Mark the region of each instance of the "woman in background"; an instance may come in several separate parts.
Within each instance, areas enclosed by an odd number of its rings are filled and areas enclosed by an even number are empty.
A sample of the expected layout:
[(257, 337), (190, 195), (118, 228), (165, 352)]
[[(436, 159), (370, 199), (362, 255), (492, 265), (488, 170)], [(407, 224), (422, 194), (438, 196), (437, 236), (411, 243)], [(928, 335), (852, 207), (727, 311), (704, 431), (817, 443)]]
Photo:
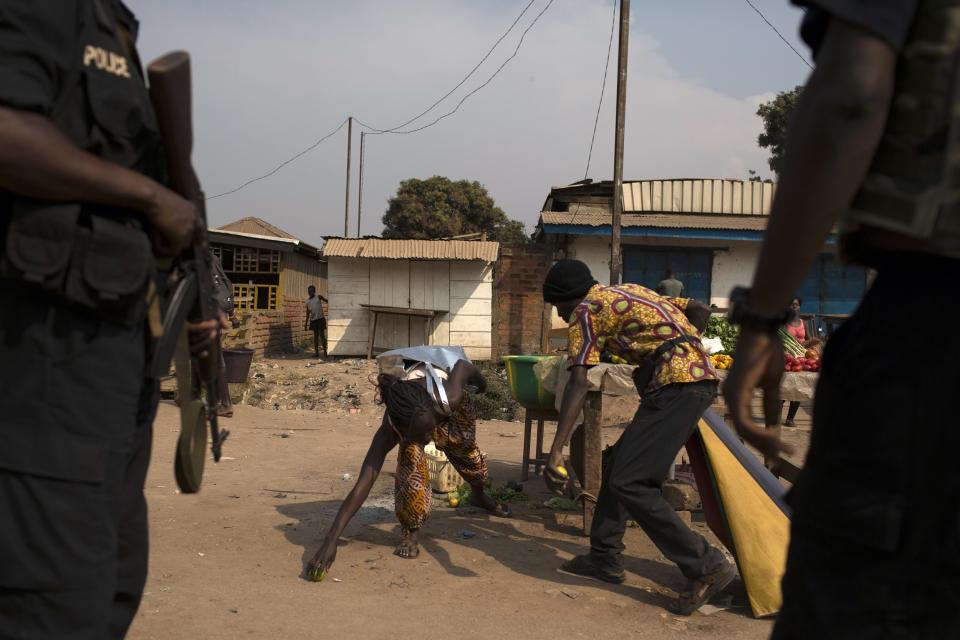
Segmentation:
[[(805, 323), (800, 315), (800, 311), (802, 306), (802, 299), (798, 297), (794, 297), (791, 301), (789, 308), (790, 312), (790, 317), (787, 321), (785, 327), (788, 333), (797, 340), (800, 344), (804, 344), (808, 338)], [(795, 418), (800, 406), (800, 401), (790, 401), (786, 420), (784, 420), (783, 425), (789, 427), (795, 427)]]

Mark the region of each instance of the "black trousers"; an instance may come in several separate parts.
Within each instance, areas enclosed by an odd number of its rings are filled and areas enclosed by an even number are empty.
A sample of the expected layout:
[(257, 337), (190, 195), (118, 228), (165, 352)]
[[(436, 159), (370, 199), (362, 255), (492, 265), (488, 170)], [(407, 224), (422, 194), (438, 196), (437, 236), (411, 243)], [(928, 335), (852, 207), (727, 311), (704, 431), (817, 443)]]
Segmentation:
[(81, 639), (123, 638), (136, 612), (147, 573), (147, 511), (142, 489), (150, 457), (152, 425), (159, 396), (157, 383), (144, 381), (145, 347), (142, 328), (113, 325), (4, 282), (0, 285), (0, 466), (0, 638)]
[(324, 354), (328, 355), (327, 351), (326, 318), (320, 318), (310, 322), (310, 328), (314, 335), (315, 352), (319, 353), (319, 346), (323, 345)]
[(773, 636), (778, 639), (823, 638), (931, 639), (960, 638), (960, 466), (956, 460), (960, 439), (957, 398), (960, 387), (960, 345), (944, 321), (960, 314), (960, 261), (904, 262), (879, 270), (878, 277), (856, 313), (831, 338), (826, 348), (814, 409), (812, 439), (806, 465), (788, 499), (794, 510), (786, 573), (782, 581), (784, 602)]
[(676, 563), (687, 578), (697, 578), (717, 569), (724, 561), (724, 556), (700, 535), (690, 530), (662, 496), (662, 485), (676, 456), (692, 434), (699, 420), (716, 395), (716, 384), (710, 382), (671, 385), (644, 396), (633, 420), (615, 446), (612, 459), (608, 462), (591, 528), (591, 557), (599, 566), (614, 571), (623, 570), (623, 538), (629, 517), (634, 519), (666, 557)]
[[(800, 407), (800, 401), (790, 401), (788, 408), (787, 417), (786, 419), (790, 421), (794, 420), (798, 411)], [(783, 408), (784, 402), (781, 402), (780, 407), (781, 414)]]

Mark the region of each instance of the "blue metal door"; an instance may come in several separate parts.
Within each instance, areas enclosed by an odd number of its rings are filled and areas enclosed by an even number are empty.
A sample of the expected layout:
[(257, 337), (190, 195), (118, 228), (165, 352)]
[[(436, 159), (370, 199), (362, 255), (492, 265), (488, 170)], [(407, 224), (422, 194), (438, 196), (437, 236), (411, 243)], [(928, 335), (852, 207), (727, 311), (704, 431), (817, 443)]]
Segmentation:
[(840, 315), (853, 313), (865, 293), (866, 287), (866, 270), (862, 267), (844, 264), (833, 254), (821, 254), (817, 258), (804, 280), (797, 294), (803, 301), (801, 312), (822, 315)]
[(634, 246), (623, 246), (624, 271), (623, 282), (638, 284), (653, 289), (663, 280), (668, 269), (672, 269), (683, 284), (685, 297), (696, 299), (709, 304), (711, 291), (713, 254), (712, 249), (657, 248)]

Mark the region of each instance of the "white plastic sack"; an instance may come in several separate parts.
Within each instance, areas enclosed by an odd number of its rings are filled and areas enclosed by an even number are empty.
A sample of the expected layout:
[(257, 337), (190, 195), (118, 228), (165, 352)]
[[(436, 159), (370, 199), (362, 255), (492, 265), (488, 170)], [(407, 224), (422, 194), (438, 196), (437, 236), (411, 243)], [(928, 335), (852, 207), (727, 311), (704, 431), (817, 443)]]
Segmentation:
[(459, 360), (469, 360), (461, 346), (425, 345), (424, 346), (410, 347), (391, 350), (377, 356), (380, 372), (394, 375), (403, 378), (409, 369), (421, 363), (428, 363), (442, 370), (450, 372)]
[(723, 351), (724, 347), (722, 341), (718, 336), (713, 338), (702, 338), (701, 342), (708, 354), (712, 355)]

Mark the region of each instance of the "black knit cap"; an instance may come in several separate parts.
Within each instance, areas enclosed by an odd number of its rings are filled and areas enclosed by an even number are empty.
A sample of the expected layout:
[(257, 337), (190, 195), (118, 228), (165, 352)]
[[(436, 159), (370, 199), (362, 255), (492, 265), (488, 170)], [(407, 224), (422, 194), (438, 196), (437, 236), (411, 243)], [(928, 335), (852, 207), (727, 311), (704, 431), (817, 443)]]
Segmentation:
[(587, 265), (581, 261), (573, 259), (563, 259), (554, 264), (548, 272), (543, 285), (543, 297), (545, 302), (550, 303), (562, 302), (584, 297), (591, 288), (598, 283), (593, 277)]

